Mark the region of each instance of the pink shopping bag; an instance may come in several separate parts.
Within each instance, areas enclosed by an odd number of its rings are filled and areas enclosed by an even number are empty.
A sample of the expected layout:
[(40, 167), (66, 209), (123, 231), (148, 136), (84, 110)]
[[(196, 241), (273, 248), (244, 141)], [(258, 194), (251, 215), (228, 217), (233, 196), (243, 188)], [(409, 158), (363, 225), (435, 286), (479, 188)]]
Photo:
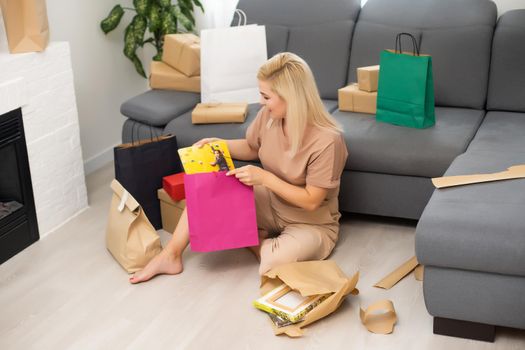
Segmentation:
[(184, 184), (186, 196), (186, 203), (190, 235), (190, 244), (192, 251), (205, 252), (253, 246), (259, 245), (253, 188), (243, 184), (233, 176), (226, 176), (226, 171), (216, 172), (191, 174), (184, 177)]

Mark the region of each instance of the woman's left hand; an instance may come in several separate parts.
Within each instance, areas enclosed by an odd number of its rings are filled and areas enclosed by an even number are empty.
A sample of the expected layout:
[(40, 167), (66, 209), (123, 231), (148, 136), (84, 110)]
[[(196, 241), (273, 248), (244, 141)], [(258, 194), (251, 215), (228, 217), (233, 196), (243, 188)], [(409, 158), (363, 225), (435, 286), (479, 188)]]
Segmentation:
[(236, 178), (244, 184), (252, 186), (257, 185), (262, 185), (270, 173), (267, 171), (259, 167), (251, 165), (247, 165), (233, 170), (228, 171), (226, 175), (228, 176), (235, 175)]

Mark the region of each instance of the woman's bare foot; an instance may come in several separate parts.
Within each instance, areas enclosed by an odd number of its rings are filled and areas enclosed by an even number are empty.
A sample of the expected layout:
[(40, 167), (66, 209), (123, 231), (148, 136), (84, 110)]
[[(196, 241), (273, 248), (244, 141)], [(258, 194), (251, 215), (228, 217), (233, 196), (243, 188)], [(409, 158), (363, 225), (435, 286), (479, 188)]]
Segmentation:
[(146, 265), (144, 269), (137, 272), (129, 279), (130, 283), (134, 284), (147, 281), (153, 277), (159, 274), (170, 274), (172, 275), (181, 273), (183, 270), (183, 265), (181, 256), (176, 257), (169, 253), (163, 250), (161, 253), (156, 256)]

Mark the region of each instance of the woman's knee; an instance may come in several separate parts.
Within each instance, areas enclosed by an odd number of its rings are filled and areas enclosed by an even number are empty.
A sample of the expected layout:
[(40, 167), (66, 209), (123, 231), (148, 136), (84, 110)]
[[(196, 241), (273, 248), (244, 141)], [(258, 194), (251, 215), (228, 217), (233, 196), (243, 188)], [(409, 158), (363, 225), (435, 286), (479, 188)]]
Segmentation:
[[(260, 259), (259, 274), (262, 275), (269, 271), (273, 268), (284, 264), (298, 261), (299, 253), (299, 247), (294, 244), (290, 244), (290, 242), (283, 242), (279, 238), (274, 238), (266, 239), (262, 242), (260, 252)], [(288, 244), (281, 244), (286, 243)]]

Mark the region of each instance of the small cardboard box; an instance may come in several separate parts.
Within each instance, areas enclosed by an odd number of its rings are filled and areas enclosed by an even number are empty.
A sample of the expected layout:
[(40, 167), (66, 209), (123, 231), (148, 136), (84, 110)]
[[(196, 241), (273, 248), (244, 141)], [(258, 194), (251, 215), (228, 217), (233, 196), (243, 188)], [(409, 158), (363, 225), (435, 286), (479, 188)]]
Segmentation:
[(162, 61), (189, 77), (200, 75), (200, 38), (194, 34), (188, 33), (183, 34), (175, 34), (165, 35), (163, 50)]
[(246, 118), (248, 107), (248, 103), (198, 103), (192, 112), (192, 124), (229, 123), (243, 123)]
[(375, 65), (373, 66), (361, 67), (357, 68), (357, 76), (359, 89), (364, 91), (373, 92), (378, 91), (378, 84), (380, 65)]
[(186, 205), (186, 200), (176, 201), (172, 200), (168, 194), (166, 193), (164, 189), (159, 189), (157, 193), (160, 201), (161, 214), (162, 222), (162, 228), (169, 233), (173, 233), (178, 222)]
[(340, 111), (348, 111), (364, 113), (375, 114), (376, 112), (377, 98), (377, 92), (371, 92), (363, 91), (359, 89), (358, 84), (354, 83), (338, 90), (338, 103)]
[(153, 89), (164, 89), (194, 92), (200, 92), (201, 81), (199, 76), (189, 77), (178, 71), (165, 63), (152, 60), (150, 68), (150, 87)]

